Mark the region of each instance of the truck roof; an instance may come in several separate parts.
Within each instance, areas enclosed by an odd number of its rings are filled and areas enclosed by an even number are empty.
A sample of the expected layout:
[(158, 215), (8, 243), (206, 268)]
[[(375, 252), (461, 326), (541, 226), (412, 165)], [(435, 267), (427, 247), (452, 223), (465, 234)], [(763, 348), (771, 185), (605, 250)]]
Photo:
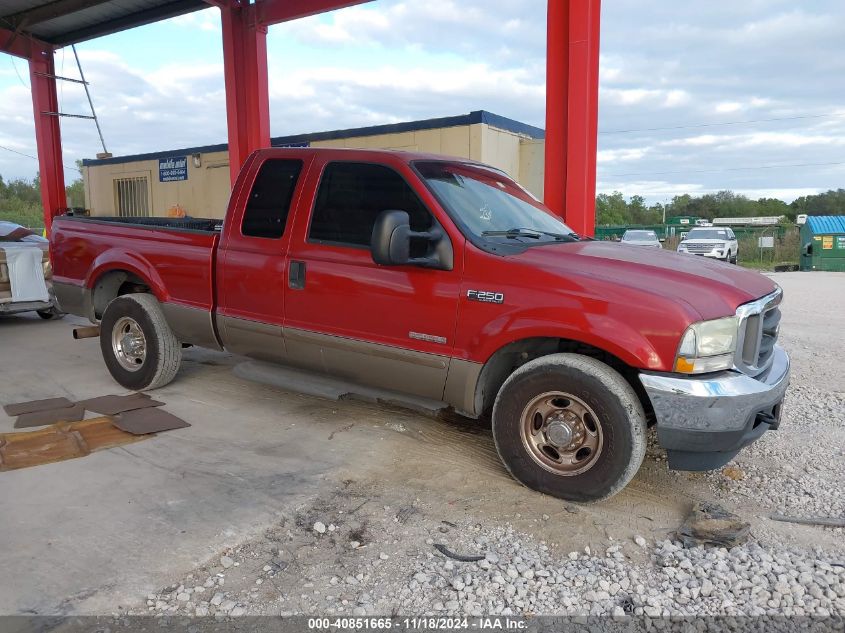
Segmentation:
[(267, 148), (256, 150), (256, 153), (264, 155), (283, 155), (287, 153), (300, 155), (307, 154), (315, 154), (331, 158), (335, 156), (340, 159), (347, 159), (353, 156), (363, 157), (370, 156), (392, 156), (408, 163), (419, 160), (427, 160), (442, 161), (487, 167), (489, 166), (477, 161), (460, 157), (421, 152), (408, 151), (404, 150), (359, 148), (325, 148), (317, 147), (297, 148)]

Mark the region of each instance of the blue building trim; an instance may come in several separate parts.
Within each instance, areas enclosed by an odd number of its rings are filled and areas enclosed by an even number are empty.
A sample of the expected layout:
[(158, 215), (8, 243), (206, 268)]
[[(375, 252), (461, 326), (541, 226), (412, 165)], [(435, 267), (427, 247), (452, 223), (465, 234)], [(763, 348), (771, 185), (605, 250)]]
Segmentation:
[[(278, 137), (271, 138), (271, 146), (276, 147), (302, 147), (314, 142), (369, 136), (419, 131), (464, 126), (483, 123), (490, 126), (534, 139), (544, 139), (543, 129), (486, 111), (481, 110), (462, 115), (399, 123)], [(218, 144), (116, 157), (105, 159), (83, 159), (83, 166), (95, 166), (151, 160), (201, 153), (221, 152), (228, 150), (228, 144)]]

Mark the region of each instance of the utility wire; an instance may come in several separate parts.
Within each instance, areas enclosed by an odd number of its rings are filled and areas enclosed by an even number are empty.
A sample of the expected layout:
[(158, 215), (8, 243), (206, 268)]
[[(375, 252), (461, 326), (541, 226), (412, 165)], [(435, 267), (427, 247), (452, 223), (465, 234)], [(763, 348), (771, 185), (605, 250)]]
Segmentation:
[(719, 168), (696, 170), (686, 170), (655, 172), (637, 172), (629, 173), (609, 174), (606, 176), (617, 177), (644, 176), (657, 175), (693, 174), (702, 173), (725, 172), (760, 170), (783, 168), (797, 168), (823, 166), (828, 166), (845, 165), (845, 160), (838, 162), (828, 162), (812, 163), (790, 164), (766, 165), (728, 168)]
[[(35, 156), (33, 156), (13, 149), (2, 145), (0, 145), (0, 149), (5, 150), (18, 155), (33, 159), (37, 161), (39, 159)], [(66, 169), (70, 169), (82, 173), (80, 169), (74, 166), (70, 166), (66, 164), (63, 164)]]
[(787, 117), (779, 117), (759, 119), (724, 122), (705, 123), (663, 127), (626, 129), (599, 131), (599, 134), (618, 134), (638, 132), (662, 131), (700, 128), (749, 124), (768, 122), (786, 121), (812, 119), (843, 116), (842, 114), (834, 113), (825, 113), (827, 114), (806, 115)]
[(14, 57), (10, 55), (9, 59), (20, 82), (26, 89), (31, 87), (26, 83), (24, 81), (15, 63)]

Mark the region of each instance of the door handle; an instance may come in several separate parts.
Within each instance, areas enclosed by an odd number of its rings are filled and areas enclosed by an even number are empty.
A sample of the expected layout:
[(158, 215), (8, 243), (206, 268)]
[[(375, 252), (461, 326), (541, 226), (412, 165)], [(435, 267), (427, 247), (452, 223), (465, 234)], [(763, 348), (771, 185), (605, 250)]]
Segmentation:
[(305, 285), (305, 280), (306, 266), (305, 262), (299, 261), (291, 261), (289, 269), (289, 289), (304, 289)]

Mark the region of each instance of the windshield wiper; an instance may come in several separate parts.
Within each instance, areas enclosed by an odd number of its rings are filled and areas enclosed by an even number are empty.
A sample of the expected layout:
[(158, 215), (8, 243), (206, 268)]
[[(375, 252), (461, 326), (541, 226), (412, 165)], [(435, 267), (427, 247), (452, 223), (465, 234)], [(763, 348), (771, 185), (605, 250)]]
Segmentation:
[(567, 234), (563, 234), (550, 232), (528, 228), (514, 228), (507, 230), (494, 230), (482, 232), (482, 236), (489, 237), (526, 238), (539, 239), (543, 236), (547, 236), (559, 241), (577, 241), (578, 237), (575, 233)]

